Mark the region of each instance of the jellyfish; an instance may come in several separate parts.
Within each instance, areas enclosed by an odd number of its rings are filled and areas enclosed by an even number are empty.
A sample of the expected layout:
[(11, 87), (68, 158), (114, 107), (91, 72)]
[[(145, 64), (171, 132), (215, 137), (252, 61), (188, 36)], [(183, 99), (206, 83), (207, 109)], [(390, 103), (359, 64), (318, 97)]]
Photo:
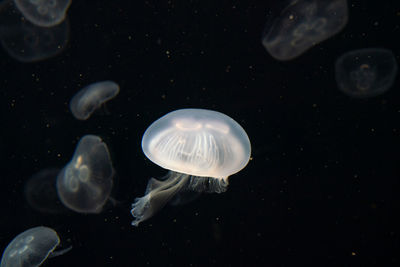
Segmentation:
[(8, 267), (25, 266), (30, 267), (39, 266), (48, 258), (62, 255), (72, 249), (72, 246), (58, 251), (54, 251), (60, 243), (60, 239), (55, 231), (49, 227), (39, 226), (27, 230), (21, 233), (12, 240), (3, 253), (0, 267)]
[(62, 203), (67, 207), (77, 212), (86, 213), (100, 213), (103, 206), (109, 198), (113, 183), (114, 170), (111, 161), (108, 149), (105, 143), (98, 136), (92, 135), (87, 135), (82, 137), (78, 145), (71, 161), (62, 169), (57, 178), (57, 187), (58, 195)]
[(131, 211), (134, 218), (132, 225), (137, 226), (141, 222), (150, 218), (178, 193), (190, 192), (199, 193), (203, 192), (210, 193), (221, 193), (227, 190), (229, 176), (238, 172), (246, 166), (250, 158), (251, 148), (249, 139), (245, 131), (236, 121), (224, 114), (215, 111), (200, 109), (181, 109), (169, 113), (157, 120), (146, 130), (142, 139), (142, 149), (147, 158), (164, 169), (170, 170), (162, 180), (151, 178), (148, 182), (144, 197), (136, 198)]
[(338, 86), (341, 91), (349, 96), (356, 98), (362, 98), (373, 97), (384, 93), (393, 85), (398, 69), (395, 56), (391, 50), (380, 48), (366, 48), (348, 52), (338, 58), (335, 64), (335, 76)]
[(68, 211), (63, 205), (60, 201), (57, 193), (56, 182), (60, 170), (55, 168), (48, 168), (42, 170), (35, 174), (30, 178), (26, 181), (24, 188), (25, 197), (29, 205), (34, 209), (38, 211), (43, 213), (58, 214), (65, 213)]
[(56, 25), (62, 22), (65, 18), (67, 10), (71, 4), (71, 0), (14, 0), (15, 5), (27, 20), (36, 25), (42, 27), (51, 27)]
[(112, 81), (104, 81), (91, 84), (87, 86), (74, 95), (70, 102), (70, 109), (75, 118), (81, 120), (85, 120), (89, 118), (93, 112), (103, 104), (109, 100), (115, 97), (119, 92), (119, 85)]
[(276, 18), (270, 19), (265, 28), (262, 39), (262, 44), (271, 55), (275, 59), (284, 61), (293, 59), (299, 56), (312, 47), (321, 42), (331, 37), (341, 31), (347, 23), (348, 19), (348, 15), (347, 0), (331, 0), (327, 1), (313, 0), (290, 0), (282, 3), (289, 2), (287, 6), (282, 10)]
[(6, 12), (2, 12), (1, 15), (2, 23), (0, 23), (0, 42), (7, 53), (13, 58), (21, 62), (35, 62), (44, 60), (49, 58), (54, 57), (64, 51), (69, 41), (70, 25), (67, 19), (61, 23), (53, 27), (47, 28), (37, 26), (26, 20), (22, 20), (19, 14), (7, 8)]

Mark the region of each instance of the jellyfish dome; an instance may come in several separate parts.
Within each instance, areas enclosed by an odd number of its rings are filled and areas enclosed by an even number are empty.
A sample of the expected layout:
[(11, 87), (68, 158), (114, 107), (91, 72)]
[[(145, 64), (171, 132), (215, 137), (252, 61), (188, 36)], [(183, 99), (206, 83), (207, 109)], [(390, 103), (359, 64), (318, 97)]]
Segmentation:
[(191, 192), (221, 193), (227, 190), (229, 176), (238, 172), (246, 166), (250, 158), (251, 148), (249, 139), (245, 131), (238, 123), (228, 116), (216, 111), (200, 109), (182, 109), (169, 113), (157, 120), (146, 130), (142, 139), (142, 148), (144, 153), (151, 161), (164, 168), (170, 170), (166, 178), (159, 180), (151, 178), (148, 183), (144, 197), (137, 198), (133, 204), (131, 212), (135, 219), (132, 224), (136, 226), (141, 222), (149, 218), (166, 204), (170, 199), (179, 194)]
[(112, 81), (101, 81), (89, 85), (82, 89), (77, 93), (73, 97), (70, 102), (70, 109), (74, 117), (80, 120), (84, 120), (88, 119), (95, 110), (108, 101), (113, 98), (118, 94), (120, 89), (118, 84)]
[(13, 0), (18, 10), (33, 24), (42, 27), (51, 27), (59, 24), (65, 19), (67, 10), (71, 4), (71, 0)]
[(242, 127), (231, 118), (224, 114), (215, 111), (199, 109), (181, 109), (167, 114), (156, 121), (146, 130), (142, 140), (142, 148), (145, 155), (154, 163), (166, 169), (178, 172), (192, 175), (219, 178), (225, 178), (239, 171), (246, 166), (250, 157), (250, 142), (246, 133)]
[(100, 213), (109, 198), (113, 183), (114, 170), (112, 164), (107, 145), (103, 141), (100, 137), (93, 135), (86, 135), (81, 138), (78, 144), (72, 159), (61, 171), (57, 177), (57, 185), (58, 195), (62, 203), (68, 208), (77, 212), (84, 213)]
[(5, 250), (3, 254), (0, 266), (2, 267), (25, 266), (39, 266), (49, 257), (53, 257), (61, 255), (69, 251), (72, 247), (60, 251), (54, 252), (54, 249), (60, 244), (60, 240), (56, 232), (49, 227), (39, 226), (27, 230), (21, 233), (12, 240)]

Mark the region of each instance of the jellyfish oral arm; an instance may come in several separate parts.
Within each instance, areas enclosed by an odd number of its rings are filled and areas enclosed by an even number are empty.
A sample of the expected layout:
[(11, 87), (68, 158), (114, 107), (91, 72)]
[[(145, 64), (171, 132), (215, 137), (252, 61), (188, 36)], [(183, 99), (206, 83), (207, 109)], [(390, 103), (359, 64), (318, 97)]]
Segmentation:
[(179, 192), (188, 192), (190, 191), (200, 193), (221, 193), (226, 191), (228, 187), (228, 178), (217, 178), (193, 176), (177, 172), (169, 171), (167, 180), (157, 180), (153, 178), (150, 179), (147, 185), (146, 191), (144, 196), (136, 199), (132, 205), (131, 214), (135, 218), (131, 225), (138, 226), (140, 222), (144, 221), (150, 218), (161, 209)]
[(55, 257), (60, 256), (68, 252), (72, 249), (72, 246), (69, 247), (61, 250), (55, 251), (54, 251), (51, 253), (50, 253), (48, 257), (49, 259)]
[(146, 195), (142, 197), (136, 198), (132, 206), (131, 214), (135, 219), (132, 223), (133, 226), (138, 226), (140, 222), (144, 221), (150, 218), (157, 212), (178, 192), (185, 186), (189, 179), (189, 175), (175, 172), (169, 172), (169, 178), (164, 181), (160, 181), (153, 178), (149, 180), (146, 191)]

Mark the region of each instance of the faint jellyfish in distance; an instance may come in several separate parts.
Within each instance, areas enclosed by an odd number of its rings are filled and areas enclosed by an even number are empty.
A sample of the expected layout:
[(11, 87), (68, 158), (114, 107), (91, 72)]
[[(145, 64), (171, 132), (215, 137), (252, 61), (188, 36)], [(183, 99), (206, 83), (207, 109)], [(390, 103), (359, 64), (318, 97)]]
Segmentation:
[(270, 19), (265, 28), (262, 39), (262, 43), (271, 56), (278, 60), (284, 61), (293, 59), (299, 56), (312, 47), (331, 37), (341, 31), (347, 23), (348, 19), (348, 15), (347, 0), (290, 0), (288, 5), (275, 17)]
[(67, 45), (69, 40), (69, 21), (65, 20), (56, 26), (47, 28), (36, 26), (26, 20), (22, 20), (19, 14), (14, 12), (8, 8), (1, 14), (0, 33), (0, 40), (3, 47), (8, 54), (13, 58), (21, 62), (35, 62), (47, 59), (55, 56), (63, 52)]
[(397, 71), (397, 63), (393, 52), (389, 50), (380, 48), (367, 48), (348, 52), (338, 58), (335, 64), (335, 75), (338, 87), (344, 93), (352, 97), (359, 98), (363, 98), (376, 96), (385, 92), (393, 85)]
[(112, 81), (101, 81), (89, 85), (82, 89), (72, 97), (69, 106), (71, 111), (75, 118), (81, 120), (85, 120), (89, 118), (93, 112), (106, 102), (113, 98), (118, 94), (120, 89), (118, 84)]
[(71, 0), (13, 0), (17, 8), (23, 15), (28, 20), (32, 23), (38, 26), (43, 27), (51, 27), (56, 25), (60, 23), (65, 19), (67, 10), (71, 4)]
[(60, 240), (57, 234), (53, 229), (43, 226), (39, 226), (26, 230), (15, 237), (6, 248), (3, 254), (0, 267), (27, 266), (39, 266), (48, 258), (62, 255), (72, 249), (72, 247), (57, 251), (54, 251), (56, 247), (60, 245)]
[(109, 198), (113, 183), (114, 170), (111, 161), (108, 149), (105, 143), (98, 136), (92, 135), (85, 135), (79, 142), (73, 156), (72, 160), (62, 169), (57, 178), (57, 183), (58, 195), (62, 203), (67, 207), (77, 212), (86, 213), (100, 213)]
[[(147, 158), (159, 166), (169, 170), (168, 174), (162, 180), (150, 179), (143, 197), (135, 199), (131, 212), (134, 218), (132, 225), (137, 226), (141, 222), (150, 218), (168, 202), (172, 199), (175, 204), (190, 201), (190, 197), (181, 193), (193, 192), (195, 198), (200, 192), (213, 193), (221, 193), (227, 190), (229, 176), (238, 172), (246, 166), (250, 158), (251, 148), (249, 139), (245, 131), (236, 121), (224, 114), (215, 111), (200, 109), (182, 109), (171, 112), (160, 118), (150, 125), (144, 134), (142, 140), (142, 149)], [(179, 197), (174, 199), (174, 195)]]
[(56, 185), (57, 177), (60, 171), (61, 170), (53, 168), (49, 168), (40, 171), (32, 176), (29, 180), (25, 183), (24, 190), (25, 197), (29, 205), (34, 209), (40, 212), (44, 213), (55, 214), (59, 214), (67, 212), (67, 210), (60, 201), (57, 192)]

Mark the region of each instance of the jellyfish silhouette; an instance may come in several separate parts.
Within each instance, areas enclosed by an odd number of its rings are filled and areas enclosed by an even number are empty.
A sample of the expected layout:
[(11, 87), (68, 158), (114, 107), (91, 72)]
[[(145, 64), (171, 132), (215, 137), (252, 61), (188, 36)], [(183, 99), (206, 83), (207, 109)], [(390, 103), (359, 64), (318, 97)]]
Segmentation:
[(351, 97), (358, 98), (362, 98), (373, 97), (385, 93), (393, 84), (395, 80), (398, 68), (395, 56), (391, 50), (380, 48), (365, 48), (348, 52), (338, 58), (335, 64), (335, 75), (338, 87), (342, 92)]
[(36, 25), (25, 19), (21, 19), (21, 16), (11, 8), (8, 5), (5, 10), (1, 10), (0, 37), (1, 44), (5, 51), (13, 58), (18, 61), (26, 63), (42, 61), (56, 56), (63, 52), (69, 42), (70, 28), (69, 20), (65, 19), (60, 23), (52, 27), (41, 27)]
[(99, 136), (92, 135), (84, 135), (78, 144), (72, 160), (62, 169), (57, 178), (57, 185), (58, 195), (62, 203), (67, 207), (77, 212), (86, 213), (100, 213), (104, 205), (109, 198), (113, 183), (114, 170), (112, 164), (108, 149), (106, 145)]
[(36, 173), (30, 178), (26, 182), (24, 188), (24, 194), (28, 204), (35, 210), (44, 213), (54, 214), (58, 214), (67, 213), (68, 211), (60, 201), (57, 191), (56, 183), (59, 172), (60, 174), (60, 169), (54, 168), (46, 168)]
[(0, 267), (32, 266), (39, 266), (48, 258), (49, 258), (61, 255), (72, 249), (72, 247), (57, 251), (54, 251), (60, 243), (60, 239), (55, 231), (49, 227), (39, 226), (24, 231), (14, 238), (6, 248), (3, 254)]
[(285, 61), (294, 59), (301, 55), (319, 43), (335, 35), (343, 29), (348, 21), (348, 13), (347, 0), (331, 0), (327, 1), (313, 0), (291, 0), (287, 1), (279, 1), (287, 4), (277, 15), (272, 17), (267, 23), (262, 39), (262, 43), (271, 56), (278, 60)]
[(118, 94), (120, 89), (118, 84), (112, 81), (101, 81), (89, 85), (82, 89), (77, 93), (73, 97), (70, 102), (70, 109), (74, 117), (80, 120), (85, 120), (89, 118), (93, 112), (106, 102), (113, 98)]
[(251, 150), (250, 141), (245, 131), (236, 121), (224, 114), (215, 111), (199, 109), (181, 109), (167, 114), (156, 121), (146, 130), (142, 139), (142, 148), (144, 153), (151, 161), (164, 168), (170, 170), (163, 180), (151, 178), (148, 183), (144, 196), (136, 199), (132, 206), (131, 212), (135, 219), (131, 225), (138, 226), (140, 222), (150, 218), (178, 193), (183, 192), (198, 192), (217, 193), (226, 192), (228, 185), (228, 177), (244, 168), (249, 161)]
[(24, 16), (28, 20), (32, 23), (38, 26), (43, 27), (51, 27), (57, 25), (62, 22), (65, 18), (67, 10), (71, 4), (71, 0), (57, 0), (59, 1), (51, 0), (13, 0), (17, 8)]

